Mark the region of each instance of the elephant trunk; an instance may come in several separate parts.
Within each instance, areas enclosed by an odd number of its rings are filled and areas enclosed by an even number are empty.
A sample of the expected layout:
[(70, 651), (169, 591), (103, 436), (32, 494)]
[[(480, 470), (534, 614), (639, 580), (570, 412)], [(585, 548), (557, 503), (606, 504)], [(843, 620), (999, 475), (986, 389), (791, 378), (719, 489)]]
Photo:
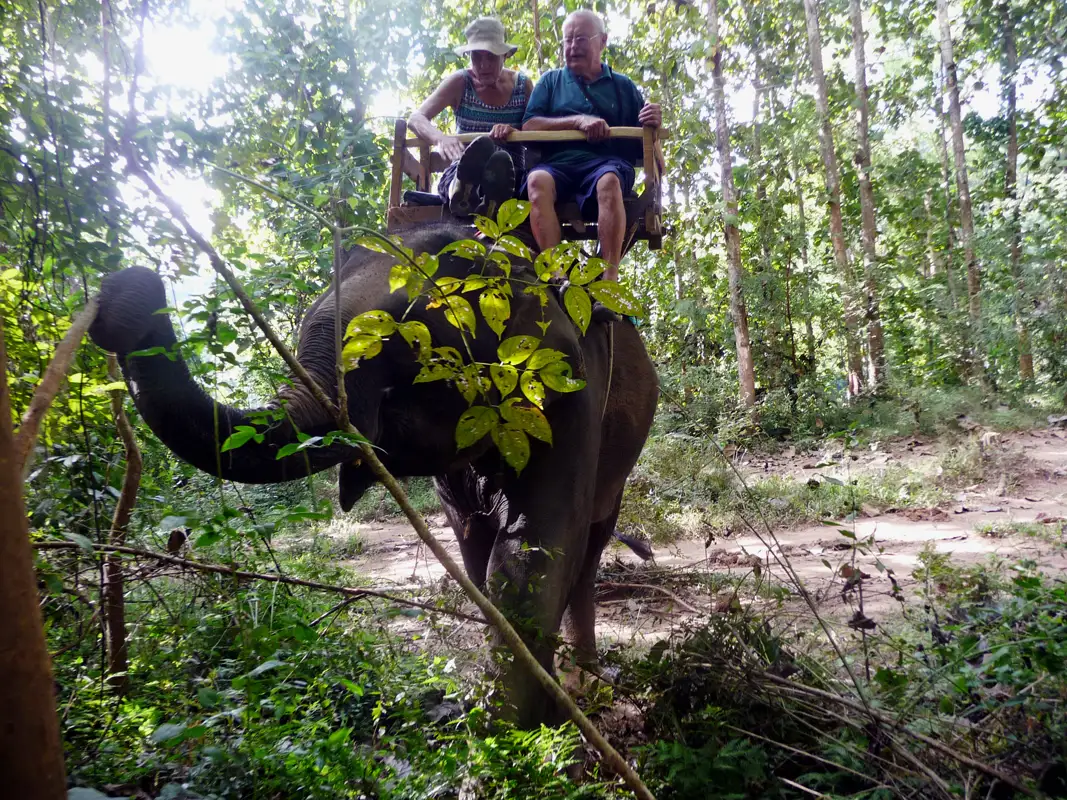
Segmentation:
[[(116, 353), (138, 412), (161, 441), (181, 458), (201, 470), (224, 479), (246, 483), (275, 483), (298, 479), (358, 456), (359, 450), (350, 446), (310, 447), (278, 459), (280, 448), (298, 441), (298, 432), (317, 437), (335, 429), (336, 424), (303, 385), (286, 386), (275, 399), (262, 408), (243, 410), (216, 402), (200, 388), (174, 346), (178, 342), (168, 316), (156, 313), (167, 305), (164, 283), (152, 270), (136, 267), (108, 276), (100, 292), (100, 311), (90, 330), (90, 336), (99, 346)], [(329, 395), (336, 393), (331, 369), (310, 370)], [(244, 425), (254, 434), (238, 446), (223, 452), (224, 443)], [(152, 354), (136, 355), (148, 349)]]

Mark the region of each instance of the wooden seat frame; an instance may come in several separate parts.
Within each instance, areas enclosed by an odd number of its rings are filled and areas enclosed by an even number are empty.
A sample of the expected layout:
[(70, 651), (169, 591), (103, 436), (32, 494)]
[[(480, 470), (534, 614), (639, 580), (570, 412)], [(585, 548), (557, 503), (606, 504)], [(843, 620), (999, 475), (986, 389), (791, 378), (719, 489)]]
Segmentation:
[[(418, 137), (409, 137), (406, 121), (397, 119), (394, 130), (392, 168), (387, 221), (388, 232), (394, 233), (420, 225), (453, 220), (446, 206), (402, 205), (404, 175), (410, 177), (418, 191), (430, 192), (433, 175), (442, 171), (450, 164), (445, 157), (433, 150), (431, 143)], [(610, 129), (610, 139), (638, 139), (642, 141), (642, 158), (638, 165), (644, 167), (644, 182), (641, 193), (624, 199), (627, 217), (624, 252), (637, 240), (645, 240), (652, 251), (662, 247), (662, 180), (655, 155), (659, 140), (666, 138), (666, 130), (647, 127), (614, 127)], [(556, 205), (563, 240), (594, 240), (598, 237), (596, 220), (583, 219), (576, 203), (570, 202)], [(578, 131), (547, 131), (543, 132), (514, 132), (507, 141), (533, 145), (540, 142), (585, 141), (585, 135)], [(463, 143), (469, 143), (482, 134), (462, 134), (456, 137)]]

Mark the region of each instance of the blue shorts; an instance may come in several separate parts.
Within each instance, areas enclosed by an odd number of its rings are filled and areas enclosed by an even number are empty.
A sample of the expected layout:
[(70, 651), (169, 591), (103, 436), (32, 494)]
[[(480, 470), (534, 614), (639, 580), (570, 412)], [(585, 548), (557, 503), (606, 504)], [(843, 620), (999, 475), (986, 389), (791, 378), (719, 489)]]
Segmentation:
[[(554, 178), (558, 202), (576, 201), (584, 217), (594, 217), (598, 211), (596, 188), (598, 181), (606, 174), (615, 173), (620, 181), (623, 198), (627, 197), (632, 191), (635, 179), (635, 169), (629, 162), (616, 156), (606, 156), (578, 164), (557, 166), (549, 164), (537, 164), (529, 172), (546, 171)], [(523, 181), (521, 197), (527, 197), (527, 181)]]

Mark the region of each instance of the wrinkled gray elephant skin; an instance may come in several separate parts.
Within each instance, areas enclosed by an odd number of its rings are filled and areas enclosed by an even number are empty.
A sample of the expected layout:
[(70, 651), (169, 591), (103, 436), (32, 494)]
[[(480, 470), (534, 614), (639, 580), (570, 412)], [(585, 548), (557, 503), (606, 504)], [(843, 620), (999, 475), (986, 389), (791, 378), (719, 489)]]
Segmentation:
[[(487, 590), (523, 634), (537, 658), (552, 673), (558, 632), (563, 628), (581, 662), (595, 663), (594, 582), (600, 556), (615, 527), (624, 484), (648, 435), (658, 396), (657, 376), (637, 331), (628, 323), (594, 324), (583, 338), (553, 298), (545, 309), (551, 324), (541, 346), (561, 350), (588, 387), (566, 395), (549, 391), (544, 410), (553, 430), (553, 446), (532, 440), (530, 461), (519, 476), (505, 464), (489, 438), (458, 453), (453, 432), (467, 404), (449, 382), (412, 383), (420, 368), (403, 337), (392, 336), (378, 355), (345, 376), (351, 421), (381, 450), (383, 462), (396, 476), (432, 476), (461, 550), (467, 575)], [(177, 455), (205, 472), (236, 482), (269, 483), (293, 480), (338, 464), (341, 502), (347, 511), (375, 480), (352, 447), (312, 448), (278, 460), (277, 449), (295, 441), (298, 430), (313, 436), (333, 431), (335, 424), (297, 380), (286, 386), (264, 409), (285, 411), (265, 432), (264, 439), (220, 454), (220, 446), (238, 425), (253, 425), (255, 411), (216, 405), (193, 379), (181, 358), (130, 354), (156, 347), (173, 349), (177, 339), (168, 316), (154, 313), (167, 306), (163, 282), (151, 269), (134, 267), (106, 277), (100, 293), (100, 312), (89, 333), (95, 342), (118, 356), (137, 409), (151, 429)], [(400, 320), (408, 304), (405, 292), (389, 292), (390, 257), (359, 249), (342, 268), (341, 323), (365, 311), (381, 308)], [(334, 367), (334, 299), (331, 289), (312, 306), (300, 327), (298, 360), (332, 397), (337, 394)], [(532, 676), (503, 658), (500, 677), (512, 719), (524, 727), (558, 719), (558, 709)], [(514, 282), (511, 317), (505, 335), (537, 334), (541, 312), (537, 298), (523, 293), (524, 283)], [(442, 312), (419, 303), (406, 315), (429, 326), (435, 346), (449, 345), (466, 353), (457, 330), (445, 321)], [(411, 233), (405, 242), (417, 252), (437, 252), (448, 243), (470, 237), (470, 229), (442, 226)], [(481, 318), (470, 344), (476, 361), (495, 363), (498, 339)], [(463, 276), (473, 267), (471, 261), (444, 255), (437, 276)], [(512, 279), (532, 280), (532, 273), (518, 268)]]

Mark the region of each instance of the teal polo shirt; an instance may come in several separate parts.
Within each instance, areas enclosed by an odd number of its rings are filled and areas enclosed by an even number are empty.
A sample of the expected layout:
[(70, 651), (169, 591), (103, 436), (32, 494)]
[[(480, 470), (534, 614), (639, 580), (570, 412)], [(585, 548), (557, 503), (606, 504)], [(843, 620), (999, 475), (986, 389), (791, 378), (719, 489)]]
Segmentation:
[[(639, 126), (637, 116), (644, 103), (642, 96), (633, 82), (626, 76), (616, 73), (606, 64), (602, 64), (601, 76), (589, 83), (568, 68), (556, 69), (544, 74), (538, 81), (526, 107), (523, 123), (535, 117), (563, 117), (575, 115), (590, 115), (602, 118), (612, 126)], [(619, 156), (634, 165), (642, 156), (642, 147), (639, 141), (613, 140), (599, 143), (565, 142), (556, 144), (540, 143), (541, 162), (555, 166), (573, 165), (609, 155)], [(596, 104), (591, 102), (582, 89), (582, 83)]]

